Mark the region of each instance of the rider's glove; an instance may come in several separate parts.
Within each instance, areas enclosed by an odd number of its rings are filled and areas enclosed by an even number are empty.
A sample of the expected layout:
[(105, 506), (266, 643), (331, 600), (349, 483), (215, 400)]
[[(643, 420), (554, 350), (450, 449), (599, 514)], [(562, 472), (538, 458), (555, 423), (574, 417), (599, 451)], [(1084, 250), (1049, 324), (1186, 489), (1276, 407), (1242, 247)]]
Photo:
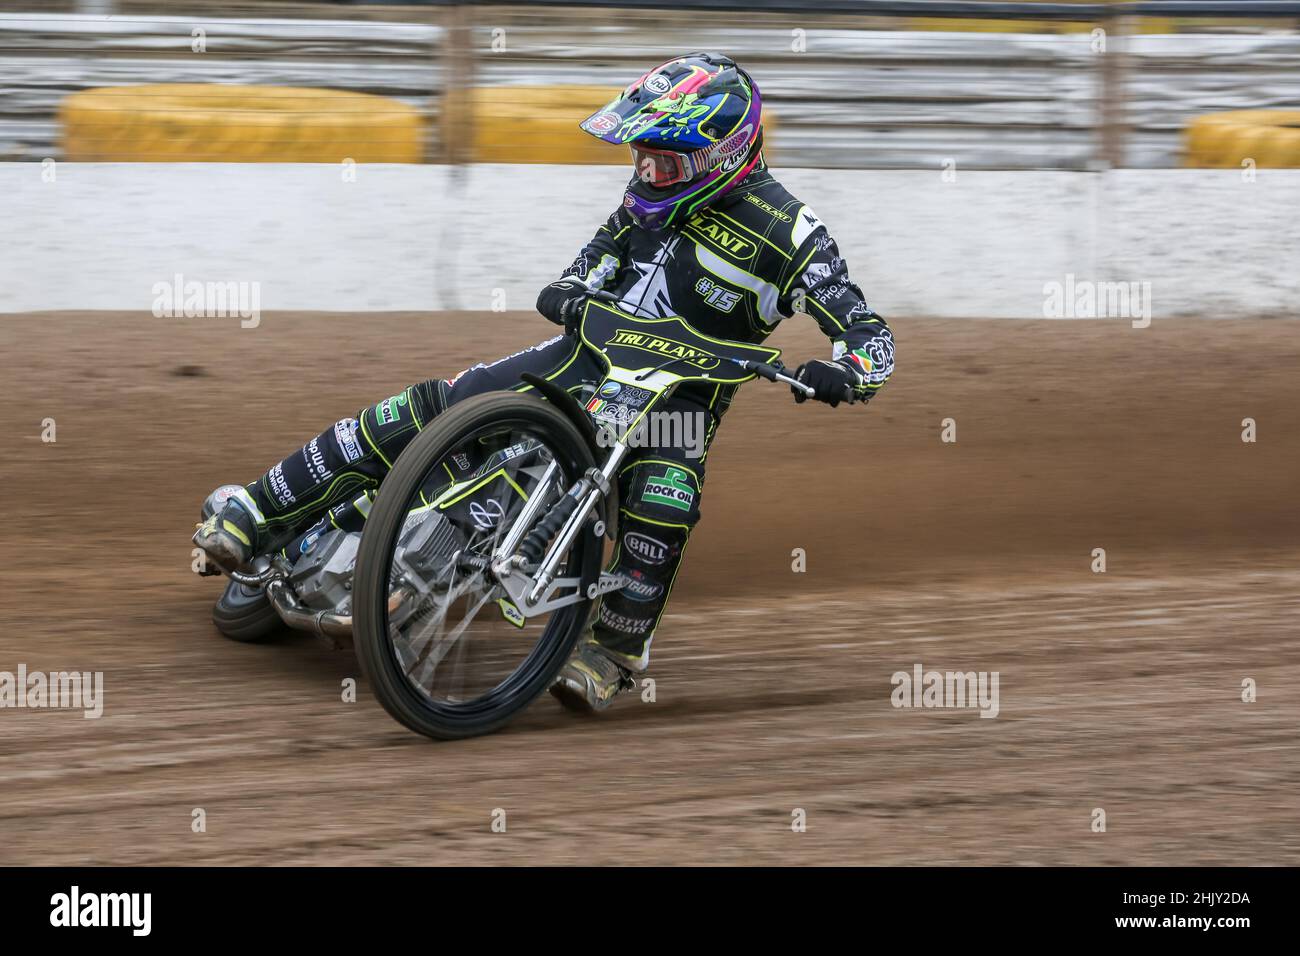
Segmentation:
[[(799, 366), (794, 377), (800, 382), (813, 388), (816, 393), (811, 397), (835, 407), (842, 401), (848, 400), (860, 382), (857, 373), (838, 361), (814, 360)], [(802, 403), (808, 396), (791, 386), (796, 402)]]
[(536, 307), (538, 312), (557, 325), (564, 326), (566, 334), (573, 334), (584, 301), (588, 294), (587, 286), (576, 278), (564, 278), (551, 283), (540, 292)]

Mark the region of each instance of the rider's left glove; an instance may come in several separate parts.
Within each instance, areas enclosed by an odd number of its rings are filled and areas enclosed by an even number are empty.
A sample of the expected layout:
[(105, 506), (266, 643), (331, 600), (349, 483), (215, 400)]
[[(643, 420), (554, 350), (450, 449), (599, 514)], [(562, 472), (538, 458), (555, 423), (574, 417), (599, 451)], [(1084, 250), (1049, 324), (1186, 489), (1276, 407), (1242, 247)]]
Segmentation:
[[(813, 388), (816, 393), (811, 397), (835, 407), (842, 401), (848, 401), (861, 381), (857, 373), (838, 361), (814, 360), (799, 366), (794, 377), (800, 382)], [(808, 396), (791, 387), (796, 402), (802, 403)]]
[(565, 278), (551, 283), (540, 292), (536, 305), (537, 311), (555, 324), (563, 326), (567, 334), (573, 334), (585, 300), (588, 295), (588, 287), (576, 278)]

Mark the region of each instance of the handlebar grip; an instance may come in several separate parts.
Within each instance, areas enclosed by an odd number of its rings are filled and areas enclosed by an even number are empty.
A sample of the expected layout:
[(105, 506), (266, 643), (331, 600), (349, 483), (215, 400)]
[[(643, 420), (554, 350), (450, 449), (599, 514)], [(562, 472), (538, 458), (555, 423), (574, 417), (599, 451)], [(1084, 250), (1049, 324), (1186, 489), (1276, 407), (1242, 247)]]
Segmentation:
[(786, 384), (799, 391), (809, 398), (814, 397), (814, 390), (810, 387), (788, 374), (787, 370), (779, 366), (756, 362), (742, 362), (742, 366), (756, 375), (773, 382)]

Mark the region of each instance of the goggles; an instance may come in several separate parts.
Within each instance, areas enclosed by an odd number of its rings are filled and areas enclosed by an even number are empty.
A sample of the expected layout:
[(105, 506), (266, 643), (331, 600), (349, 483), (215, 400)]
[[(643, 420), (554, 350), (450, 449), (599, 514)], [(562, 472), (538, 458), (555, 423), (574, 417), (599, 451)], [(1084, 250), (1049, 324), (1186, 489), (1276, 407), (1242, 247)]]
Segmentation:
[(746, 124), (743, 128), (725, 139), (706, 148), (685, 152), (655, 148), (637, 144), (630, 144), (636, 176), (643, 182), (654, 187), (663, 187), (689, 182), (716, 167), (724, 171), (736, 168), (743, 162), (744, 152), (756, 139), (751, 125)]
[(697, 174), (689, 154), (682, 152), (658, 149), (634, 144), (631, 148), (635, 173), (638, 179), (647, 184), (656, 187), (664, 187), (690, 181)]

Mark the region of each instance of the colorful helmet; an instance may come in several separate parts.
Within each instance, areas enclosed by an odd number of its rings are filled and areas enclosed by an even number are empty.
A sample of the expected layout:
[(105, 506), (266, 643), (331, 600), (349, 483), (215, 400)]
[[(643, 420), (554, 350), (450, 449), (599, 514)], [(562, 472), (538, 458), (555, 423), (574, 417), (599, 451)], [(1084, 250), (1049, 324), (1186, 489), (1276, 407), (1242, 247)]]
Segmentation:
[(632, 83), (620, 96), (579, 124), (583, 130), (607, 142), (631, 145), (635, 173), (625, 194), (624, 205), (637, 223), (649, 229), (665, 228), (721, 197), (748, 175), (760, 160), (762, 138), (760, 93), (750, 77), (728, 57), (715, 53), (692, 53), (669, 60)]

